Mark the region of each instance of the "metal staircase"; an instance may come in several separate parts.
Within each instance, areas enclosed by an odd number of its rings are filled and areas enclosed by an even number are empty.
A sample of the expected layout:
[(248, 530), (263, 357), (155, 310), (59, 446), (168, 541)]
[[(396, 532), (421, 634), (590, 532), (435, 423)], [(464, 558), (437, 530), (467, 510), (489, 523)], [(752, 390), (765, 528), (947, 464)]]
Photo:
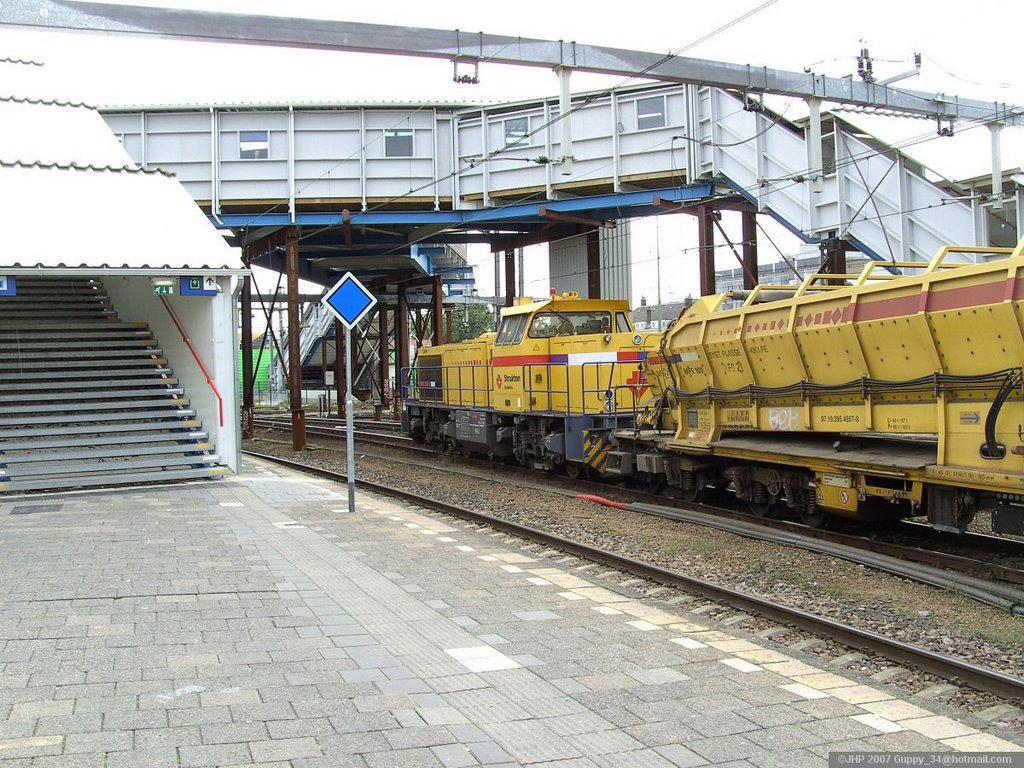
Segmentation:
[[(719, 88), (695, 87), (689, 131), (696, 139), (690, 170), (694, 177), (721, 177), (761, 209), (774, 215), (791, 229), (813, 239), (832, 237), (846, 239), (871, 258), (901, 261), (928, 261), (941, 246), (951, 243), (987, 246), (980, 222), (984, 217), (961, 192), (897, 149), (878, 144), (834, 112), (823, 116), (821, 174), (815, 173), (809, 148), (810, 132), (755, 108), (735, 95)], [(933, 129), (933, 124), (922, 125), (924, 134)], [(959, 260), (972, 260), (974, 256), (958, 255)]]
[(0, 493), (219, 477), (225, 473), (208, 438), (145, 322), (121, 322), (99, 280), (86, 277), (17, 277), (17, 296), (0, 298)]

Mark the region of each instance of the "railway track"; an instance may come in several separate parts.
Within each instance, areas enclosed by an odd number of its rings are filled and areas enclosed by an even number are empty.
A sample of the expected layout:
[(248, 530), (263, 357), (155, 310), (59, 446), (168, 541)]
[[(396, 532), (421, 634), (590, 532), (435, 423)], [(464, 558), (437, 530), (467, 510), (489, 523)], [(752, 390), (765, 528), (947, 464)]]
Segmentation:
[[(532, 541), (666, 586), (675, 588), (792, 626), (815, 635), (827, 637), (850, 647), (875, 653), (901, 665), (910, 665), (946, 679), (958, 681), (977, 690), (1014, 700), (1024, 697), (1024, 680), (1019, 678), (839, 622), (719, 585), (711, 583), (546, 532), (434, 499), (356, 478), (356, 485), (363, 489), (395, 498)], [(247, 450), (245, 454), (341, 483), (348, 483), (345, 474)]]
[[(416, 444), (409, 438), (399, 432), (400, 425), (380, 427), (384, 422), (371, 420), (354, 420), (354, 437), (358, 442), (387, 446), (399, 447), (408, 450), (428, 454), (436, 454), (434, 450)], [(346, 437), (346, 425), (336, 419), (307, 420), (306, 429), (307, 436), (343, 441)], [(256, 417), (253, 423), (258, 428), (291, 433), (291, 422), (280, 419), (269, 419)]]
[[(896, 543), (870, 536), (813, 528), (798, 523), (748, 515), (727, 506), (724, 498), (717, 504), (695, 504), (677, 501), (668, 507), (666, 498), (636, 490), (626, 492), (603, 483), (579, 480), (567, 481), (572, 485), (571, 496), (585, 490), (588, 494), (625, 496), (627, 510), (690, 523), (844, 559), (872, 568), (967, 596), (1015, 615), (1024, 615), (1024, 570), (948, 551)], [(416, 444), (405, 436), (357, 430), (355, 439), (359, 442), (398, 448), (420, 454), (438, 455), (436, 451)], [(329, 420), (326, 427), (306, 425), (308, 435), (331, 440), (344, 440), (344, 429), (337, 429), (337, 420)], [(1016, 550), (1020, 543), (987, 536), (962, 534), (960, 538), (970, 547), (1003, 543)], [(290, 421), (257, 419), (255, 425), (283, 432), (290, 432)], [(550, 484), (551, 476), (529, 473), (529, 485)], [(494, 469), (488, 462), (464, 459), (464, 463)], [(925, 540), (934, 538), (930, 528), (916, 525), (926, 533)], [(363, 424), (375, 425), (380, 422), (363, 420)], [(948, 538), (936, 537), (948, 547)], [(520, 472), (518, 468), (508, 467), (511, 473)]]

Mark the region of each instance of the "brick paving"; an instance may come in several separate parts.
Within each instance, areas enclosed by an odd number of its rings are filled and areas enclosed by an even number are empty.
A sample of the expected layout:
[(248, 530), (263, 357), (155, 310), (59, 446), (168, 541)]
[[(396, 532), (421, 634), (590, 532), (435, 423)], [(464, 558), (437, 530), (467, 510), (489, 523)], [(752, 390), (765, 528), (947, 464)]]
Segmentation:
[(927, 702), (906, 703), (890, 691), (763, 645), (734, 628), (711, 627), (705, 618), (659, 602), (639, 600), (600, 568), (580, 568), (556, 554), (371, 495), (359, 493), (355, 515), (348, 512), (345, 488), (247, 459), (242, 475), (221, 482), (0, 501), (0, 765), (103, 768), (253, 765), (280, 768), (386, 768), (539, 765), (553, 768), (825, 765), (830, 750), (915, 751), (1024, 751), (1021, 740)]

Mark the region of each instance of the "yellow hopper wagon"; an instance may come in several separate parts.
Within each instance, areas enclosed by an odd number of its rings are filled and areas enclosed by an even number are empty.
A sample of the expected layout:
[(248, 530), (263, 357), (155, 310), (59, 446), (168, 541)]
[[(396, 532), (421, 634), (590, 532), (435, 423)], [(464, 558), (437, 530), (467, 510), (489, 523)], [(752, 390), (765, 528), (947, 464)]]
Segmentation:
[(831, 514), (868, 521), (924, 515), (935, 528), (962, 532), (980, 510), (990, 511), (997, 532), (1024, 533), (1024, 399), (1021, 392), (1024, 357), (1024, 240), (1014, 249), (944, 246), (931, 262), (871, 262), (858, 274), (810, 276), (800, 286), (759, 286), (753, 290), (702, 297), (665, 333), (663, 365), (670, 375), (657, 418), (615, 434), (617, 461), (641, 479), (668, 483), (681, 496), (695, 500), (706, 486), (729, 487), (759, 515), (786, 507), (814, 526)]
[(634, 426), (636, 413), (653, 397), (641, 364), (660, 341), (660, 334), (636, 332), (631, 323), (627, 301), (580, 298), (573, 292), (541, 301), (521, 298), (516, 305), (503, 309), (498, 331), (473, 340), (421, 349), (413, 366), (402, 372), (403, 431), (416, 440), (442, 449), (514, 460), (527, 467), (543, 470), (562, 468), (573, 478), (585, 472), (603, 476), (614, 470), (607, 463), (612, 431)]

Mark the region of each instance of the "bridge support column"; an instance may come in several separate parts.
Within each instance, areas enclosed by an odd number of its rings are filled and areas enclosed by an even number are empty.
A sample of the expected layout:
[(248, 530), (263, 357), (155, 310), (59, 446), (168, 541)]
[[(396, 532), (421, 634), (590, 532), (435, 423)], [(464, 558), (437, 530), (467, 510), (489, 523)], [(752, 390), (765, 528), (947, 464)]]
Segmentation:
[(346, 419), (347, 411), (347, 386), (345, 366), (346, 356), (345, 328), (340, 321), (335, 320), (335, 378), (337, 405), (337, 419)]
[(289, 227), (286, 234), (286, 252), (288, 337), (289, 358), (288, 364), (289, 398), (292, 417), (292, 434), (293, 450), (298, 451), (304, 450), (307, 444), (305, 418), (302, 401), (301, 336), (299, 287), (299, 257), (298, 230), (294, 227)]
[(515, 249), (509, 249), (504, 251), (505, 300), (505, 306), (509, 307), (513, 306), (515, 302), (516, 284), (516, 258)]
[[(241, 319), (242, 351), (242, 403), (241, 426), (243, 439), (251, 439), (254, 435), (254, 376), (252, 354), (253, 350), (252, 337), (252, 278), (248, 274), (243, 280), (240, 305)], [(247, 247), (245, 263), (249, 263), (250, 254)]]
[(395, 325), (396, 332), (395, 341), (398, 391), (394, 401), (397, 409), (399, 402), (404, 395), (402, 387), (406, 383), (403, 378), (403, 374), (410, 364), (409, 355), (409, 330), (408, 305), (405, 287), (399, 284), (397, 294), (397, 305)]
[(597, 229), (591, 229), (586, 234), (587, 260), (587, 281), (588, 299), (602, 299), (600, 234)]
[(444, 331), (443, 284), (441, 275), (433, 275), (433, 306), (432, 319), (433, 323), (432, 334), (433, 344), (438, 347), (444, 343)]
[[(843, 239), (836, 238), (830, 238), (821, 242), (820, 246), (821, 262), (821, 271), (831, 274), (845, 274), (847, 270), (846, 253), (849, 248)], [(829, 284), (837, 285), (842, 283), (842, 279), (828, 280)]]
[(381, 403), (382, 409), (390, 407), (391, 398), (390, 375), (390, 354), (389, 337), (388, 308), (387, 304), (380, 304), (378, 311), (378, 334), (380, 389)]
[(720, 214), (706, 205), (698, 206), (698, 231), (700, 292), (702, 296), (710, 295), (716, 293), (714, 225), (716, 219)]
[(749, 290), (754, 288), (758, 281), (759, 272), (756, 223), (756, 212), (750, 211), (741, 211), (742, 240), (742, 250), (744, 273), (744, 288)]

